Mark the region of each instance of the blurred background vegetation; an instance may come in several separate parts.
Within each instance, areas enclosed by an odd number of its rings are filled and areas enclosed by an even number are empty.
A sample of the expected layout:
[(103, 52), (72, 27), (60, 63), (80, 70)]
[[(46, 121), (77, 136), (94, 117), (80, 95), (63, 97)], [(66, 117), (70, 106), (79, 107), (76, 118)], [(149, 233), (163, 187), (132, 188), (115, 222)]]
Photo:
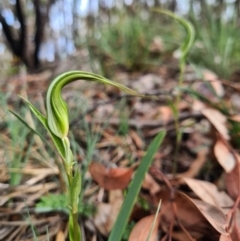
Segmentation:
[(0, 29), (2, 33), (0, 39), (0, 69), (3, 76), (18, 72), (18, 66), (24, 64), (30, 73), (37, 72), (47, 69), (53, 70), (63, 60), (70, 56), (75, 56), (74, 61), (78, 62), (80, 66), (70, 65), (67, 69), (74, 67), (81, 68), (81, 63), (86, 55), (90, 57), (92, 70), (110, 77), (118, 69), (123, 69), (128, 71), (143, 70), (152, 66), (161, 64), (173, 56), (174, 51), (178, 49), (184, 33), (182, 28), (175, 22), (167, 17), (154, 13), (151, 9), (155, 7), (168, 9), (189, 19), (196, 28), (197, 38), (189, 59), (189, 63), (209, 68), (225, 78), (229, 78), (232, 73), (238, 70), (240, 58), (240, 33), (239, 29), (240, 21), (240, 0), (234, 0), (133, 0), (14, 0), (2, 0), (0, 4)]

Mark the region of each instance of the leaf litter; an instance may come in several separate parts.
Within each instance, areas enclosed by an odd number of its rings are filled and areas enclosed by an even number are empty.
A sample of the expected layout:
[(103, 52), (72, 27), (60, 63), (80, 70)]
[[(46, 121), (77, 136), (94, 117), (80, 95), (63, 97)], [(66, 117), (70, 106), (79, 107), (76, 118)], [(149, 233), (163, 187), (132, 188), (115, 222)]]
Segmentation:
[[(191, 77), (185, 84), (188, 89), (188, 93), (182, 92), (181, 104), (177, 107), (180, 113), (179, 118), (182, 139), (177, 151), (177, 158), (173, 158), (176, 152), (176, 133), (173, 113), (168, 101), (174, 101), (174, 91), (178, 70), (164, 66), (152, 70), (149, 74), (121, 72), (123, 79), (131, 87), (137, 86), (144, 94), (154, 94), (160, 97), (158, 101), (128, 97), (123, 97), (118, 90), (112, 88), (102, 93), (103, 88), (96, 85), (90, 89), (82, 88), (81, 84), (70, 87), (64, 92), (67, 100), (71, 102), (71, 108), (76, 110), (75, 123), (71, 128), (77, 145), (81, 146), (83, 150), (76, 154), (76, 161), (82, 166), (86, 165), (87, 156), (88, 140), (94, 134), (98, 139), (86, 170), (83, 201), (94, 207), (95, 211), (81, 213), (81, 226), (85, 240), (102, 240), (108, 237), (118, 214), (133, 175), (152, 137), (162, 129), (166, 129), (168, 134), (163, 144), (154, 158), (154, 164), (145, 178), (140, 195), (136, 202), (129, 224), (130, 230), (126, 231), (126, 240), (143, 241), (147, 238), (155, 216), (159, 199), (162, 202), (157, 221), (149, 240), (198, 241), (231, 241), (240, 240), (239, 192), (240, 188), (238, 141), (239, 135), (239, 110), (228, 101), (233, 91), (239, 93), (238, 88), (232, 88), (212, 72), (204, 70), (202, 81), (195, 77), (194, 71), (188, 66), (188, 74), (192, 72)], [(26, 165), (17, 169), (8, 169), (4, 160), (11, 158), (8, 154), (9, 150), (1, 149), (1, 172), (6, 174), (1, 176), (0, 221), (2, 232), (0, 240), (31, 240), (32, 235), (29, 223), (22, 217), (22, 213), (27, 214), (38, 233), (39, 240), (46, 240), (46, 224), (48, 228), (48, 236), (54, 240), (65, 240), (67, 231), (67, 219), (65, 213), (52, 208), (51, 212), (45, 213), (36, 213), (35, 206), (41, 201), (41, 197), (51, 194), (57, 195), (65, 188), (61, 181), (61, 174), (58, 170), (59, 161), (45, 162), (41, 160), (43, 151), (41, 142), (34, 141), (33, 148), (34, 152), (30, 153)], [(37, 92), (31, 76), (26, 75), (26, 82), (31, 82), (26, 89), (26, 93), (30, 93), (28, 97), (33, 100), (39, 100), (39, 90), (43, 95), (46, 89), (39, 87)], [(88, 108), (81, 111), (77, 109), (76, 102), (72, 99), (77, 89), (79, 90)], [(9, 186), (9, 179), (12, 173), (22, 173), (22, 178), (17, 186)], [(5, 137), (6, 143), (10, 148), (10, 133), (5, 127), (1, 134)], [(9, 107), (14, 107), (14, 102), (10, 98)], [(118, 104), (122, 99), (126, 99), (124, 105)], [(124, 121), (123, 112), (129, 114)], [(47, 79), (41, 80), (47, 87)], [(60, 182), (53, 181), (60, 176)], [(174, 174), (174, 165), (178, 166)]]

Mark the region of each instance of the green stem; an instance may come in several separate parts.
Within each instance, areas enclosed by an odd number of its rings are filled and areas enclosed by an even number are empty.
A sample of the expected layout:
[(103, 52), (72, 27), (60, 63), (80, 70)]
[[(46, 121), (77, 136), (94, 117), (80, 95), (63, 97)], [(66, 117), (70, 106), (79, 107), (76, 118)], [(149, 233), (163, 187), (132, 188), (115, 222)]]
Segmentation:
[[(78, 222), (78, 204), (74, 198), (72, 198), (71, 192), (70, 190), (69, 195), (70, 208), (69, 221), (69, 237), (70, 241), (80, 241), (81, 239), (81, 235), (80, 228)], [(72, 183), (70, 183), (69, 189), (72, 190), (75, 188), (74, 185), (73, 181)], [(69, 178), (72, 180), (73, 178), (74, 177)]]
[(69, 216), (69, 240), (72, 241), (81, 241), (81, 236), (80, 229), (78, 223), (78, 213), (71, 212)]
[[(176, 146), (174, 154), (173, 167), (173, 173), (176, 174), (178, 165), (177, 166), (178, 159), (179, 147), (181, 142), (182, 136), (180, 132), (179, 115), (179, 106), (181, 97), (181, 93), (179, 90), (176, 97), (175, 106), (174, 118), (176, 133)], [(185, 70), (186, 62), (184, 56), (180, 61), (179, 68), (180, 66), (180, 74), (178, 84), (180, 90), (183, 84), (183, 78)]]
[(69, 212), (70, 210), (69, 219), (69, 237), (70, 241), (79, 241), (81, 240), (81, 236), (80, 229), (78, 223), (78, 209), (79, 195), (81, 191), (81, 178), (80, 173), (77, 169), (75, 174), (73, 174), (73, 158), (69, 140), (67, 137), (62, 138), (64, 145), (64, 151), (65, 155), (64, 160), (64, 165), (67, 176), (68, 182), (68, 192)]
[[(153, 11), (156, 11), (160, 13), (165, 14), (178, 21), (185, 29), (187, 33), (186, 37), (182, 43), (180, 48), (181, 52), (180, 65), (179, 63), (180, 71), (180, 75), (178, 85), (178, 87), (182, 87), (184, 70), (185, 70), (185, 66), (187, 57), (193, 45), (195, 36), (195, 31), (193, 26), (189, 21), (184, 19), (184, 18), (178, 16), (171, 12), (167, 10), (159, 9), (153, 9)], [(181, 94), (182, 93), (178, 92), (175, 102), (175, 108), (173, 107), (174, 116), (175, 122), (175, 126), (177, 135), (176, 142), (176, 146), (174, 158), (174, 166), (173, 170), (175, 174), (177, 170), (177, 163), (178, 151), (181, 140), (180, 126), (179, 123), (179, 115), (178, 106), (180, 102)]]

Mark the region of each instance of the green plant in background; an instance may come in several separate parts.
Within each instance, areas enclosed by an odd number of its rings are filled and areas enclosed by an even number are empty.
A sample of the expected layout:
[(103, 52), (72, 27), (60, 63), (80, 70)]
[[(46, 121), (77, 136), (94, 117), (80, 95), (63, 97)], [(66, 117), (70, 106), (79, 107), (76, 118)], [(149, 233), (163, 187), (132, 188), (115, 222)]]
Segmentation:
[[(153, 21), (150, 23), (150, 19), (146, 19), (137, 14), (130, 15), (117, 13), (119, 14), (114, 15), (115, 22), (104, 23), (94, 30), (94, 34), (89, 34), (87, 38), (87, 46), (91, 57), (98, 60), (102, 73), (110, 76), (114, 76), (114, 67), (125, 69), (129, 71), (137, 71), (145, 69), (150, 65), (159, 64), (159, 54), (151, 55), (150, 48), (152, 42), (157, 33), (163, 33), (166, 29)], [(166, 52), (170, 49), (172, 50), (176, 45), (175, 43), (170, 43), (167, 33), (159, 36), (167, 39), (163, 39)]]
[[(11, 143), (9, 143), (11, 146), (13, 150), (14, 155), (8, 155), (8, 166), (10, 177), (10, 185), (19, 185), (20, 182), (22, 177), (22, 173), (13, 171), (15, 170), (24, 168), (25, 165), (29, 156), (32, 145), (33, 144), (32, 133), (29, 133), (29, 130), (25, 128), (20, 124), (16, 124), (16, 120), (12, 120), (7, 123), (9, 132), (11, 139)], [(28, 140), (28, 143), (25, 141)]]
[(126, 107), (126, 103), (127, 103), (126, 99), (122, 99), (122, 100), (117, 108), (119, 109), (120, 119), (120, 121), (117, 133), (115, 133), (123, 136), (126, 136), (129, 132), (129, 122), (128, 124), (129, 120), (130, 112), (128, 108)]
[(185, 70), (186, 64), (187, 59), (190, 51), (193, 45), (195, 37), (195, 31), (193, 26), (190, 22), (185, 19), (180, 17), (169, 11), (160, 9), (154, 9), (152, 10), (166, 15), (174, 19), (180, 23), (184, 28), (185, 29), (187, 34), (179, 49), (179, 58), (180, 56), (179, 65), (180, 72), (179, 77), (178, 84), (177, 89), (178, 87), (178, 92), (174, 103), (170, 103), (174, 115), (176, 132), (177, 136), (176, 143), (176, 148), (174, 164), (174, 174), (177, 170), (177, 162), (176, 157), (177, 159), (179, 145), (181, 141), (181, 136), (182, 136), (179, 124), (179, 112), (178, 107), (180, 102), (181, 94), (180, 90), (182, 86), (183, 82), (183, 78)]
[[(207, 4), (202, 4), (200, 14), (194, 13), (192, 3), (189, 15), (190, 19), (194, 26), (196, 30), (196, 38), (197, 40), (190, 57), (190, 60), (196, 64), (210, 69), (219, 75), (224, 78), (229, 78), (233, 71), (239, 68), (240, 56), (240, 41), (239, 43), (240, 36), (237, 9), (232, 5), (235, 3), (230, 3), (225, 7), (224, 7), (219, 11), (212, 6)], [(230, 10), (229, 13), (226, 8), (226, 7)], [(230, 11), (232, 11), (231, 15)]]
[[(4, 94), (0, 93), (0, 146), (4, 152), (5, 157), (7, 166), (9, 173), (9, 185), (17, 185), (21, 182), (22, 174), (19, 170), (21, 170), (25, 165), (30, 154), (31, 149), (33, 142), (32, 137), (32, 133), (30, 133), (28, 129), (24, 128), (22, 124), (20, 123), (7, 112), (7, 103), (9, 96)], [(22, 115), (26, 115), (26, 109), (20, 107), (17, 103), (17, 107), (20, 111)], [(5, 129), (7, 131), (1, 131)]]
[[(67, 194), (69, 217), (69, 239), (72, 241), (81, 240), (81, 235), (78, 223), (79, 203), (79, 196), (81, 192), (81, 181), (82, 179), (80, 171), (74, 161), (68, 135), (69, 129), (68, 110), (66, 102), (61, 98), (61, 91), (64, 86), (74, 81), (81, 79), (89, 81), (94, 81), (105, 84), (111, 85), (117, 87), (126, 92), (133, 95), (142, 97), (144, 96), (120, 84), (111, 81), (101, 76), (92, 73), (77, 71), (70, 71), (59, 76), (52, 82), (48, 89), (46, 98), (47, 118), (43, 115), (29, 102), (25, 100), (34, 114), (48, 131), (57, 149), (63, 160), (63, 164), (66, 176)], [(149, 152), (147, 152), (146, 160), (143, 160), (144, 167), (139, 167), (140, 173), (136, 175), (131, 188), (127, 196), (128, 202), (132, 202), (131, 207), (132, 207), (136, 197), (136, 195), (140, 189), (141, 182), (139, 182), (139, 178), (143, 179), (145, 174), (158, 147), (162, 140), (164, 134), (161, 133), (150, 147)], [(129, 207), (125, 207), (125, 211), (128, 210), (126, 215), (130, 215), (130, 211)], [(128, 222), (128, 218), (127, 216), (124, 225)], [(124, 217), (120, 217), (122, 221)], [(21, 120), (23, 120), (15, 114)], [(129, 193), (131, 194), (129, 198)]]
[(46, 212), (57, 211), (61, 211), (67, 213), (68, 213), (68, 199), (66, 195), (67, 194), (51, 194), (51, 193), (47, 195), (49, 196), (44, 196), (40, 198), (40, 202), (36, 205), (36, 212)]
[[(119, 16), (119, 20), (115, 23), (108, 25), (106, 23), (105, 27), (101, 27), (100, 30), (101, 38), (97, 42), (97, 46), (96, 46), (99, 57), (104, 58), (103, 62), (101, 63), (103, 72), (106, 72), (108, 68), (114, 65), (118, 65), (123, 67), (129, 70), (135, 70), (142, 67), (148, 56), (148, 47), (151, 40), (149, 34), (149, 29), (147, 32), (147, 27), (144, 23), (140, 18), (136, 16), (130, 17), (124, 16)], [(89, 38), (92, 39), (92, 37)]]
[[(35, 211), (39, 213), (57, 211), (63, 212), (68, 214), (68, 198), (65, 193), (61, 194), (51, 194), (51, 193), (46, 196), (42, 196), (36, 206)], [(90, 216), (90, 215), (95, 213), (96, 211), (96, 209), (92, 204), (84, 203), (79, 202), (79, 206), (78, 209), (79, 213), (85, 216)]]

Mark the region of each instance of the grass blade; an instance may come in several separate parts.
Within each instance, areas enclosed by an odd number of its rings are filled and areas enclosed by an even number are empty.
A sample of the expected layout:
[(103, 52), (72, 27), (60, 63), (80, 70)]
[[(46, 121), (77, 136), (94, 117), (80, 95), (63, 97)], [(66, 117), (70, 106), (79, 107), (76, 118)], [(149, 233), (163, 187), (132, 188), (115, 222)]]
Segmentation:
[[(54, 135), (50, 129), (47, 123), (47, 118), (40, 113), (28, 100), (21, 96), (20, 96), (28, 105), (32, 112), (42, 124), (44, 126), (51, 136), (52, 139), (58, 151), (63, 158), (65, 158), (65, 150), (63, 142), (60, 138)], [(38, 135), (44, 140), (44, 139), (37, 131), (33, 129), (20, 117), (15, 113), (11, 112), (18, 118), (28, 127), (33, 131), (34, 131), (34, 133)]]
[(154, 221), (153, 221), (151, 229), (149, 233), (146, 241), (149, 241), (152, 234), (154, 228), (156, 224), (158, 216), (161, 206), (162, 200), (160, 200), (158, 206), (155, 216)]
[(129, 219), (132, 210), (143, 181), (145, 177), (145, 175), (149, 168), (152, 162), (152, 160), (163, 140), (165, 136), (165, 131), (161, 131), (155, 138), (151, 143), (149, 146), (145, 156), (143, 157), (142, 161), (137, 170), (134, 177), (122, 206), (119, 214), (115, 223), (112, 231), (109, 237), (108, 241), (120, 241), (125, 229)]
[(22, 117), (13, 111), (11, 110), (8, 111), (11, 113), (19, 120), (30, 130), (35, 134), (39, 136), (43, 141), (46, 141), (46, 139), (38, 132), (29, 125)]

